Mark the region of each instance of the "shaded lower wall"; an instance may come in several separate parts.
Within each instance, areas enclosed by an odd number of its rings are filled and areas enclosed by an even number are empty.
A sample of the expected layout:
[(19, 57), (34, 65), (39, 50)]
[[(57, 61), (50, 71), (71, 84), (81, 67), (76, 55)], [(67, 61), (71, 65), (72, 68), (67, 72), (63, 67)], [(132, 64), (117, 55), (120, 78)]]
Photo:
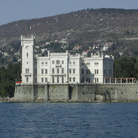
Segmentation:
[(61, 101), (66, 102), (64, 101), (73, 102), (138, 102), (138, 85), (136, 84), (128, 84), (130, 85), (123, 84), (117, 85), (108, 84), (110, 85), (100, 84), (77, 84), (73, 85), (65, 84), (46, 84), (44, 85), (16, 85), (14, 97), (14, 100), (18, 102), (56, 102)]
[(69, 85), (67, 84), (57, 84), (59, 85), (53, 84), (49, 84), (51, 85), (16, 85), (15, 87), (14, 100), (18, 102), (40, 102), (57, 101), (65, 101), (69, 100)]

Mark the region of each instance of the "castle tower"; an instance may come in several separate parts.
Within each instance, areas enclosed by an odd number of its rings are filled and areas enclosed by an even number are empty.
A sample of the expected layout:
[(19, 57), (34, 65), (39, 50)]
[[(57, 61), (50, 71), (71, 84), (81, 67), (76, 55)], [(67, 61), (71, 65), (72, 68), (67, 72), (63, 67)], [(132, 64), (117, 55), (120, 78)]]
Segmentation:
[(22, 78), (22, 83), (25, 84), (33, 84), (34, 82), (34, 45), (35, 37), (33, 36), (28, 37), (22, 36), (21, 37), (22, 56), (22, 76), (21, 74)]

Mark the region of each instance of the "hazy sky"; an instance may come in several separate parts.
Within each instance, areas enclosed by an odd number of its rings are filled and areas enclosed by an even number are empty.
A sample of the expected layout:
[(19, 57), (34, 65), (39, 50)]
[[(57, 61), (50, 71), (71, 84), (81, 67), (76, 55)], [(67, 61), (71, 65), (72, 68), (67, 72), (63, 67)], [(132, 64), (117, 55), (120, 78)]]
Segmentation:
[(15, 21), (21, 20), (22, 19), (26, 19), (39, 18), (44, 17), (51, 16), (64, 13), (68, 13), (72, 11), (75, 11), (90, 8), (95, 8), (93, 9), (102, 8), (114, 8), (133, 9), (138, 9), (138, 0), (0, 0), (0, 25)]

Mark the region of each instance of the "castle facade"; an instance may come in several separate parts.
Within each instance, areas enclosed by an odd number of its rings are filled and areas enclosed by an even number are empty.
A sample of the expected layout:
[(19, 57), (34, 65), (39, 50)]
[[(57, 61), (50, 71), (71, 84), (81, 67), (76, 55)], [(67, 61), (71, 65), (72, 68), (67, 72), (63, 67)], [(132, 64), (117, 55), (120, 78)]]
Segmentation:
[(22, 75), (21, 73), (22, 79), (22, 84), (44, 84), (48, 83), (57, 84), (64, 83), (62, 84), (69, 83), (73, 84), (80, 83), (104, 83), (104, 78), (107, 77), (113, 77), (113, 58), (110, 56), (106, 56), (101, 53), (100, 52), (95, 54), (91, 53), (91, 56), (81, 55), (80, 54), (72, 55), (67, 51), (64, 53), (51, 53), (49, 50), (47, 56), (37, 57), (34, 55), (35, 37), (33, 36), (28, 37), (22, 36), (21, 37), (22, 57)]

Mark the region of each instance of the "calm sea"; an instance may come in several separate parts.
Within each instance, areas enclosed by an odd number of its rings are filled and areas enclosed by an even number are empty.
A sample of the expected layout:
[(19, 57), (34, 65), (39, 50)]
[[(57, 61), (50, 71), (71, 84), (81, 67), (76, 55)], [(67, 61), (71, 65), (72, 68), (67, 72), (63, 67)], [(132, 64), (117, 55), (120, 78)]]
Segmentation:
[(0, 138), (20, 138), (24, 137), (31, 138), (138, 138), (138, 103), (0, 103)]

